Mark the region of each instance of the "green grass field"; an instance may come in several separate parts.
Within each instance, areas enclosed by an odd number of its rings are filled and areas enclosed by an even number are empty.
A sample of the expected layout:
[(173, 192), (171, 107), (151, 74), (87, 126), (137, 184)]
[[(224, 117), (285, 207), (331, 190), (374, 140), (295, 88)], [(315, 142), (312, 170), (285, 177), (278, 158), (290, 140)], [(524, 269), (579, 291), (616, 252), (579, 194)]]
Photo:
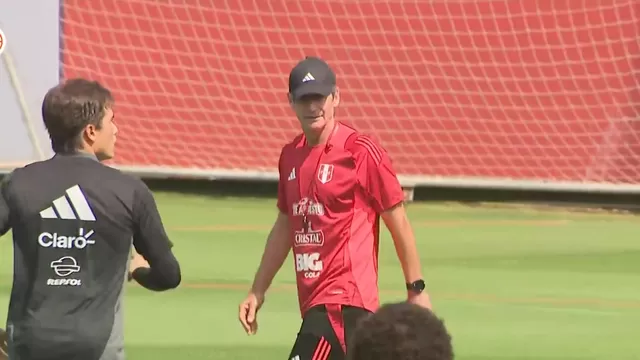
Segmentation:
[[(447, 204), (427, 205), (413, 203), (408, 207), (418, 240), (424, 268), (435, 309), (444, 319), (452, 334), (457, 359), (478, 360), (517, 359), (537, 360), (640, 359), (640, 243), (637, 219), (630, 216), (543, 211), (509, 208), (473, 208)], [(276, 279), (259, 317), (260, 329), (255, 337), (245, 335), (237, 320), (237, 304), (244, 296), (258, 264), (264, 241), (275, 215), (274, 200), (220, 199), (180, 194), (158, 193), (157, 200), (167, 228), (176, 245), (175, 252), (182, 264), (183, 282), (180, 289), (165, 293), (152, 293), (132, 284), (127, 287), (125, 309), (128, 358), (133, 360), (206, 359), (239, 359), (285, 360), (300, 322), (290, 259)], [(384, 303), (403, 299), (403, 278), (390, 238), (385, 230), (381, 246), (380, 283)], [(0, 308), (6, 309), (10, 289), (12, 268), (11, 242), (6, 236), (0, 244)]]

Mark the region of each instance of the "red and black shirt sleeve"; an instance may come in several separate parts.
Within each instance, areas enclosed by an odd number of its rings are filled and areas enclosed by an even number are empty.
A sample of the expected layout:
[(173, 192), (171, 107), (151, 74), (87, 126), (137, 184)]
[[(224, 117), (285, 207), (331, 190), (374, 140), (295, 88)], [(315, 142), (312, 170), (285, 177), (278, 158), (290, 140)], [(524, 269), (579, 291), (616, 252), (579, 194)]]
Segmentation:
[(374, 209), (380, 213), (393, 208), (404, 200), (404, 194), (391, 161), (386, 151), (372, 139), (366, 136), (358, 134), (354, 134), (347, 141), (346, 148), (353, 153), (358, 182), (369, 199)]

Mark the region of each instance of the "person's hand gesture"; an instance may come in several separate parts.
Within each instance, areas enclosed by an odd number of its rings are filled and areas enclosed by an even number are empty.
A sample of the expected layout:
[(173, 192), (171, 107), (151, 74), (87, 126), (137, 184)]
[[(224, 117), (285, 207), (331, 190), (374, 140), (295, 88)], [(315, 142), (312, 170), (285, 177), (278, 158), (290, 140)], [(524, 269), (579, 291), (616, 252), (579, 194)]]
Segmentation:
[(145, 267), (143, 268), (148, 268), (149, 266), (148, 262), (139, 254), (137, 252), (133, 252), (131, 260), (129, 266), (128, 277), (128, 281), (134, 280), (132, 275), (134, 271), (138, 268)]
[(244, 300), (239, 306), (239, 319), (244, 329), (248, 335), (252, 335), (256, 334), (258, 329), (257, 314), (262, 305), (264, 301), (264, 295), (257, 294), (250, 292)]

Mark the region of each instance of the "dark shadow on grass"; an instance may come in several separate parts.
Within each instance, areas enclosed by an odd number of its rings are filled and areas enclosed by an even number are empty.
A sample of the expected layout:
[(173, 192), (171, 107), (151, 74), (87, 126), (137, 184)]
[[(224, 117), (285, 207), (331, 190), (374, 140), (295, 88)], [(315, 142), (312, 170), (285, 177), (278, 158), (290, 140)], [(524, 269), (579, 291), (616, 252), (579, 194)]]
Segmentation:
[(211, 181), (199, 180), (173, 179), (149, 179), (144, 182), (154, 191), (172, 192), (185, 194), (216, 197), (216, 198), (225, 197), (248, 198), (275, 198), (277, 195), (277, 183), (272, 181), (244, 181), (222, 180)]

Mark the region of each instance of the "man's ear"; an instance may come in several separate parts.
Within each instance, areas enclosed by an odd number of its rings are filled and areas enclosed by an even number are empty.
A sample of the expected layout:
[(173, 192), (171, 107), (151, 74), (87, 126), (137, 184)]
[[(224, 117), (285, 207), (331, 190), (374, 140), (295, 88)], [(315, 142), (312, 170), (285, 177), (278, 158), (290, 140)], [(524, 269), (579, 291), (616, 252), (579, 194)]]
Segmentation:
[(83, 131), (83, 136), (86, 142), (90, 144), (92, 144), (96, 141), (97, 135), (97, 129), (95, 125), (91, 124), (88, 124)]
[(340, 103), (340, 93), (339, 88), (336, 87), (333, 93), (333, 105), (334, 107), (338, 107)]

